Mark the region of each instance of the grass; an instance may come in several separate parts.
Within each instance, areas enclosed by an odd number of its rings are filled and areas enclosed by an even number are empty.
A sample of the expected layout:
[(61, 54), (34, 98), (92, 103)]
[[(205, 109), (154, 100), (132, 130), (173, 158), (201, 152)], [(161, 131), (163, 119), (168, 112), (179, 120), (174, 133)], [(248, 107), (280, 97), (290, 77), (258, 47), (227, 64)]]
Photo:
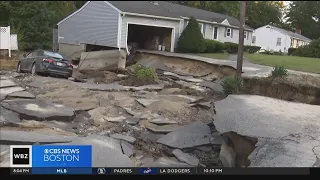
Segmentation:
[(199, 54), (194, 54), (196, 55), (209, 58), (220, 59), (228, 59), (228, 53), (201, 53)]
[(18, 61), (14, 60), (10, 60), (0, 59), (0, 70), (10, 70), (14, 71), (16, 70)]
[(250, 62), (263, 65), (272, 66), (283, 66), (288, 69), (313, 73), (317, 73), (320, 74), (320, 59), (318, 58), (312, 58), (302, 57), (292, 56), (282, 55), (284, 56), (276, 55), (256, 54), (251, 54), (245, 53), (245, 56)]

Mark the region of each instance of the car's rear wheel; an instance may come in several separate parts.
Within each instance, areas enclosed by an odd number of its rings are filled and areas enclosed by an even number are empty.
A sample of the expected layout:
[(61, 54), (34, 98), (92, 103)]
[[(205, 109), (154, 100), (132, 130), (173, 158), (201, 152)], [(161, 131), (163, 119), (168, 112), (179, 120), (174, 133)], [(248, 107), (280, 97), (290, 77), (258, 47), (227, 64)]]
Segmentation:
[(37, 75), (36, 70), (35, 62), (32, 66), (31, 71), (31, 75), (33, 76)]
[(20, 62), (17, 67), (17, 73), (22, 73), (21, 66)]

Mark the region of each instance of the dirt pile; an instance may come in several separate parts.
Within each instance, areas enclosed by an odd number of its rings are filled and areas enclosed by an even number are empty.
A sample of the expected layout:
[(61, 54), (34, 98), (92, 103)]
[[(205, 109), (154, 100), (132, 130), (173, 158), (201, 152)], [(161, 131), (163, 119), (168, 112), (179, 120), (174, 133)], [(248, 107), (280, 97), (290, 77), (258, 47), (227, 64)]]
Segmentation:
[(140, 79), (134, 76), (130, 76), (130, 77), (126, 79), (119, 82), (120, 85), (127, 86), (136, 86), (134, 87), (148, 85), (156, 84), (160, 84), (156, 81), (151, 79)]

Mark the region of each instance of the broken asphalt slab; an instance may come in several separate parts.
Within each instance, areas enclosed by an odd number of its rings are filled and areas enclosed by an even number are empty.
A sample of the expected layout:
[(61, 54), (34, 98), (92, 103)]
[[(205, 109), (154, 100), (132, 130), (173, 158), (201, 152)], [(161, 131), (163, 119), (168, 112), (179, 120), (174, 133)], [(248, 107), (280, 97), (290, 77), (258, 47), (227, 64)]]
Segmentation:
[(47, 135), (28, 131), (24, 131), (12, 130), (1, 129), (0, 133), (1, 137), (0, 140), (1, 144), (12, 145), (24, 145), (37, 143), (44, 144), (59, 143), (70, 142), (76, 138), (76, 137), (69, 136), (55, 135)]
[(5, 99), (7, 95), (12, 93), (14, 92), (26, 90), (21, 87), (8, 87), (6, 88), (1, 88), (0, 91), (0, 99), (1, 97), (0, 101), (1, 100)]
[(192, 76), (181, 76), (177, 74), (170, 72), (164, 72), (163, 75), (176, 77), (177, 78), (185, 81), (197, 83), (201, 82), (204, 80), (195, 78)]
[(319, 145), (320, 130), (320, 106), (299, 103), (295, 103), (261, 96), (249, 95), (229, 95), (226, 99), (215, 102), (215, 106), (217, 113), (214, 117), (214, 125), (221, 134), (233, 131), (240, 135), (249, 137), (258, 138), (257, 148), (251, 154), (249, 158), (253, 167), (312, 167), (316, 161), (317, 157), (312, 151), (315, 146)]
[(161, 138), (161, 139), (157, 140), (157, 143), (163, 144), (168, 146), (171, 147), (180, 149), (189, 148), (202, 145), (210, 144), (211, 132), (209, 126), (201, 122), (195, 122), (188, 125), (182, 127), (177, 130), (170, 133)]
[(187, 103), (191, 103), (199, 101), (203, 99), (203, 97), (194, 96), (186, 95), (158, 95), (159, 98), (162, 99), (170, 100), (175, 102), (179, 101)]
[(160, 90), (164, 89), (164, 84), (155, 84), (153, 85), (147, 85), (135, 87), (133, 86), (122, 86), (127, 90), (135, 91), (150, 90)]
[(7, 109), (17, 113), (19, 114), (21, 119), (32, 120), (38, 120), (40, 121), (45, 120), (72, 121), (75, 116), (73, 109), (66, 107), (63, 105), (59, 104), (55, 104), (51, 102), (40, 99), (15, 99), (13, 100), (5, 100), (1, 102), (1, 106)]
[(136, 138), (129, 136), (124, 135), (116, 133), (109, 136), (115, 139), (123, 140), (128, 142), (133, 143), (136, 141)]
[(190, 154), (182, 152), (180, 149), (176, 149), (172, 152), (176, 157), (176, 158), (180, 160), (181, 161), (193, 166), (197, 166), (199, 163), (199, 159), (195, 157), (190, 155)]
[(116, 83), (106, 84), (98, 84), (82, 83), (74, 82), (70, 81), (73, 83), (77, 85), (82, 88), (93, 90), (106, 91), (116, 91), (127, 90), (124, 87)]
[(0, 83), (0, 88), (12, 87), (17, 86), (14, 82), (8, 79), (4, 79), (6, 80), (1, 80)]
[(143, 123), (146, 128), (147, 129), (155, 133), (168, 133), (176, 130), (182, 127), (174, 124), (162, 125), (156, 125), (152, 123), (146, 122), (144, 123)]
[(160, 158), (155, 161), (151, 163), (147, 163), (142, 166), (144, 167), (190, 167), (190, 165), (171, 159), (163, 157)]
[(149, 120), (149, 122), (157, 125), (173, 124), (177, 124), (177, 122), (175, 121), (169, 120), (164, 117), (160, 116), (161, 117), (158, 117), (152, 120)]
[(131, 157), (134, 153), (134, 149), (133, 145), (130, 144), (125, 141), (122, 140), (121, 142), (121, 146), (122, 148), (123, 154), (128, 155), (126, 156)]
[(0, 107), (0, 122), (3, 126), (4, 125), (7, 123), (20, 123), (21, 119), (20, 121), (19, 114), (6, 109), (1, 106)]
[(29, 92), (25, 91), (16, 91), (18, 92), (14, 92), (7, 95), (7, 97), (18, 98), (30, 99), (34, 99), (35, 97), (34, 95)]
[(221, 83), (221, 81), (219, 80), (217, 80), (213, 82), (207, 81), (203, 81), (199, 83), (196, 84), (197, 86), (206, 87), (211, 89), (216, 92), (222, 92), (223, 90)]
[[(90, 137), (78, 138), (75, 140), (69, 143), (61, 143), (58, 145), (91, 145), (92, 147), (92, 166), (97, 167), (134, 167), (134, 163), (127, 155), (123, 154), (121, 148), (120, 143), (119, 146), (114, 144), (113, 140), (109, 140), (113, 138), (111, 138), (108, 140), (102, 138), (109, 138), (104, 136), (102, 137), (92, 136)], [(119, 148), (120, 146), (120, 150), (119, 152)]]
[(36, 88), (40, 88), (44, 86), (44, 83), (39, 81), (34, 81), (30, 83), (25, 86)]
[(142, 98), (144, 99), (136, 99), (136, 101), (145, 107), (149, 106), (150, 105), (155, 102), (159, 101), (160, 100), (152, 99), (148, 99)]

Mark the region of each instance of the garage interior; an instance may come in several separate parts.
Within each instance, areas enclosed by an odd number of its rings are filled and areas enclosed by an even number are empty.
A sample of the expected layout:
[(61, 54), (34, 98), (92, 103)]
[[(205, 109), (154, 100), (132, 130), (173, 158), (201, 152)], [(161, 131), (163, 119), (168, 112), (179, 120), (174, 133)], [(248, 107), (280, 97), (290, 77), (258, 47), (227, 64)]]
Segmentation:
[(142, 25), (132, 24), (128, 24), (128, 31), (127, 44), (135, 47), (139, 49), (153, 50), (170, 51), (171, 49), (171, 38), (173, 29), (171, 28), (159, 27)]

